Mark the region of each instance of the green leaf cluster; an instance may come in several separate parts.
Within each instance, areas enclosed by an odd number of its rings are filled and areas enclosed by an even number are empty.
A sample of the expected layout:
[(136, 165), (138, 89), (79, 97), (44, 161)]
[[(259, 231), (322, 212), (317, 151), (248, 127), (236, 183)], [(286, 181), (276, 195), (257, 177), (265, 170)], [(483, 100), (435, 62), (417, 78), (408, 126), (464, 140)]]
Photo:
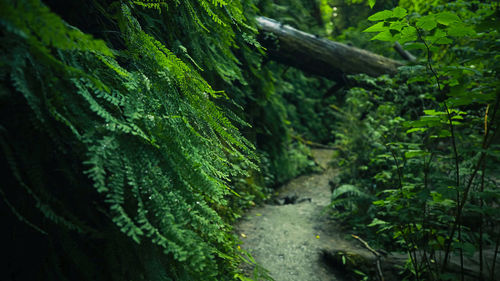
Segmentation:
[[(237, 266), (241, 259), (229, 223), (235, 216), (233, 206), (249, 204), (254, 196), (263, 196), (258, 182), (251, 185), (244, 181), (258, 168), (254, 144), (241, 135), (240, 128), (248, 128), (247, 117), (236, 103), (252, 96), (251, 87), (264, 87), (265, 71), (259, 72), (261, 47), (255, 39), (254, 4), (237, 1), (119, 1), (102, 3), (98, 1), (54, 1), (25, 0), (21, 1), (2, 1), (0, 8), (1, 42), (0, 69), (1, 133), (2, 168), (10, 173), (0, 189), (6, 208), (28, 227), (27, 237), (47, 234), (49, 258), (36, 264), (47, 280), (68, 280), (76, 276), (83, 280), (231, 280), (238, 272)], [(32, 244), (14, 242), (7, 248), (13, 251), (29, 250)], [(33, 261), (41, 260), (44, 250), (33, 249)]]
[[(362, 227), (363, 223), (378, 229), (378, 235), (368, 232), (364, 234), (376, 245), (380, 245), (386, 249), (405, 250), (409, 255), (407, 280), (439, 280), (467, 275), (467, 265), (459, 266), (458, 272), (453, 273), (446, 271), (450, 259), (466, 259), (498, 247), (498, 232), (488, 224), (495, 223), (499, 196), (497, 180), (499, 157), (499, 140), (497, 134), (500, 119), (498, 115), (500, 92), (498, 61), (498, 26), (492, 25), (492, 18), (497, 15), (497, 4), (474, 1), (457, 1), (450, 5), (438, 5), (433, 8), (419, 9), (415, 6), (398, 7), (376, 13), (368, 19), (377, 22), (365, 31), (378, 33), (373, 39), (392, 42), (398, 41), (408, 48), (416, 51), (422, 57), (418, 63), (400, 68), (400, 73), (384, 86), (379, 79), (364, 78), (363, 89), (350, 89), (346, 101), (355, 101), (356, 107), (349, 104), (339, 107), (339, 111), (352, 121), (340, 123), (338, 143), (344, 152), (338, 162), (347, 168), (340, 176), (339, 185), (348, 184), (359, 187), (379, 198), (372, 203), (377, 207), (361, 219), (354, 221), (356, 227)], [(483, 278), (495, 278), (494, 271), (485, 259), (481, 259), (480, 274)], [(398, 84), (402, 91), (398, 95), (386, 96), (377, 101), (375, 97)], [(384, 118), (377, 117), (376, 112), (386, 112)], [(399, 98), (403, 100), (398, 103), (393, 102)]]

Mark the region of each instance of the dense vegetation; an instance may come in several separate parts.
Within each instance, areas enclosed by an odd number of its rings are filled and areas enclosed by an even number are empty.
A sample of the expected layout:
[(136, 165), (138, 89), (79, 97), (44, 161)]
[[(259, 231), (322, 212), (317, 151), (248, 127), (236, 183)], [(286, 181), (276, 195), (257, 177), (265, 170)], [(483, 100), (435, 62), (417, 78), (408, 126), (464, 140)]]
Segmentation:
[[(0, 188), (0, 207), (8, 231), (1, 233), (2, 247), (7, 262), (2, 267), (6, 280), (249, 280), (238, 270), (239, 264), (256, 262), (238, 246), (238, 238), (232, 234), (231, 225), (244, 209), (270, 196), (271, 188), (314, 168), (305, 144), (322, 143), (339, 149), (335, 163), (341, 168), (332, 195), (331, 212), (376, 247), (409, 253), (409, 261), (401, 277), (410, 280), (439, 280), (463, 277), (464, 257), (492, 249), (496, 259), (499, 243), (498, 225), (500, 138), (498, 134), (500, 97), (499, 4), (486, 1), (398, 1), (320, 0), (237, 0), (115, 1), (1, 0), (0, 5), (0, 168), (5, 171)], [(306, 31), (396, 58), (392, 43), (397, 41), (419, 58), (401, 68), (395, 77), (352, 76), (342, 81), (330, 81), (269, 60), (258, 40), (270, 34), (258, 34), (255, 16), (264, 15)], [(450, 274), (445, 266), (454, 254), (460, 257), (462, 272)], [(494, 278), (490, 260), (480, 259), (482, 276)], [(258, 265), (253, 279), (268, 278)]]
[[(262, 50), (255, 38), (256, 30), (253, 23), (256, 9), (252, 2), (196, 1), (163, 2), (159, 1), (26, 1), (1, 1), (1, 124), (2, 170), (8, 171), (1, 188), (2, 213), (8, 214), (6, 225), (13, 229), (2, 237), (2, 246), (9, 261), (3, 269), (6, 275), (15, 280), (34, 280), (42, 276), (48, 280), (219, 280), (234, 278), (240, 260), (229, 224), (241, 207), (248, 206), (255, 196), (262, 196), (263, 177), (256, 175), (257, 153), (269, 155), (268, 173), (277, 181), (294, 175), (277, 173), (276, 167), (294, 165), (286, 148), (289, 141), (274, 95), (270, 72), (260, 67)], [(258, 152), (254, 151), (254, 142), (268, 144)], [(248, 121), (268, 131), (263, 133), (251, 128)], [(266, 115), (255, 122), (252, 117)]]
[[(400, 68), (400, 73), (394, 78), (379, 78), (357, 77), (359, 84), (347, 91), (344, 106), (339, 107), (337, 116), (344, 121), (337, 122), (336, 143), (342, 149), (337, 163), (342, 167), (333, 195), (332, 208), (356, 230), (371, 238), (371, 243), (390, 251), (406, 251), (409, 257), (406, 278), (420, 280), (463, 280), (467, 265), (466, 257), (472, 257), (479, 262), (479, 269), (474, 278), (495, 280), (494, 266), (499, 246), (498, 222), (499, 178), (499, 118), (498, 114), (500, 94), (499, 66), (499, 4), (477, 1), (457, 1), (447, 4), (437, 1), (431, 5), (425, 1), (401, 2), (398, 7), (378, 12), (367, 18), (373, 23), (364, 32), (377, 32), (373, 39), (391, 42), (398, 41), (421, 58), (416, 63)], [(455, 255), (458, 260), (458, 269), (453, 270), (449, 263)]]

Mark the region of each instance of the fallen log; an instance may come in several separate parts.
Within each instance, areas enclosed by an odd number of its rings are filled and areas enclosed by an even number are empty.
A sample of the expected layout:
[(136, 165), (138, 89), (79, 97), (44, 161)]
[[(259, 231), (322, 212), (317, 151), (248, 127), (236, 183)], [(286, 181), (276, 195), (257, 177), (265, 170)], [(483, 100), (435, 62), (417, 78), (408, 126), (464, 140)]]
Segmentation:
[(417, 60), (418, 59), (409, 52), (403, 49), (403, 48), (400, 43), (396, 41), (393, 47), (399, 54), (402, 58), (408, 61), (412, 62), (416, 62)]
[(268, 51), (270, 58), (280, 62), (300, 69), (304, 71), (338, 81), (342, 81), (346, 74), (356, 74), (363, 73), (375, 77), (384, 74), (395, 74), (398, 67), (403, 65), (401, 62), (375, 54), (371, 52), (341, 43), (333, 41), (298, 30), (288, 25), (284, 25), (277, 21), (266, 17), (258, 17), (257, 21), (261, 34), (258, 39)]
[[(383, 271), (384, 281), (394, 281), (401, 280), (400, 272), (404, 269), (408, 259), (408, 254), (398, 253), (388, 253), (380, 255), (374, 255), (372, 250), (351, 248), (345, 249), (334, 248), (333, 246), (327, 246), (321, 252), (324, 261), (334, 268), (345, 271), (349, 275), (356, 276), (355, 270), (363, 272), (369, 276), (380, 276)], [(471, 257), (464, 257), (464, 276), (466, 281), (481, 280), (481, 276), (479, 262), (479, 253), (477, 252)], [(495, 249), (486, 249), (483, 252), (484, 269), (483, 276), (483, 280), (500, 280), (500, 264), (495, 263), (494, 268), (494, 276), (489, 276), (492, 271)], [(461, 272), (460, 260), (460, 256), (452, 256), (445, 271), (452, 274), (458, 278)], [(437, 250), (435, 258), (429, 261), (433, 264), (442, 262), (443, 252)], [(420, 260), (425, 253), (418, 251), (416, 254)]]

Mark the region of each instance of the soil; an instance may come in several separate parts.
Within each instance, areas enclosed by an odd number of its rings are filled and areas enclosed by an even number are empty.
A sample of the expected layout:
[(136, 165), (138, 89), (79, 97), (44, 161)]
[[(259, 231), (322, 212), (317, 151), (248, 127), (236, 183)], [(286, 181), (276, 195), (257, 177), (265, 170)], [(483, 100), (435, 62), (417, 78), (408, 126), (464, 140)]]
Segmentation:
[(241, 247), (251, 253), (256, 262), (268, 270), (271, 277), (278, 281), (318, 281), (345, 280), (342, 273), (338, 271), (322, 258), (322, 253), (325, 248), (355, 249), (360, 247), (345, 239), (348, 235), (339, 231), (340, 227), (325, 212), (330, 200), (331, 193), (329, 183), (338, 172), (327, 164), (331, 159), (333, 150), (317, 149), (311, 151), (319, 166), (323, 168), (323, 172), (315, 174), (301, 176), (291, 181), (278, 189), (275, 198), (266, 204), (253, 208), (246, 213), (235, 228), (243, 243)]

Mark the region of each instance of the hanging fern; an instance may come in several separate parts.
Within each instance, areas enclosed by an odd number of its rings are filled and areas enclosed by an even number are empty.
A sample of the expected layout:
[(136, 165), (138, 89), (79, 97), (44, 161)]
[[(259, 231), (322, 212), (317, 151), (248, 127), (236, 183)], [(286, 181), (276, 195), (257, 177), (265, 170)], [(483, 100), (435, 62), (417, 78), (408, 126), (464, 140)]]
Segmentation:
[[(224, 107), (231, 94), (220, 90), (226, 88), (238, 93), (244, 91), (232, 84), (247, 85), (238, 57), (249, 60), (245, 67), (256, 69), (260, 59), (248, 45), (256, 31), (244, 16), (243, 4), (238, 1), (147, 1), (113, 2), (106, 8), (95, 2), (79, 1), (75, 4), (98, 19), (90, 24), (80, 15), (64, 14), (65, 21), (39, 0), (0, 2), (1, 50), (0, 61), (1, 124), (2, 168), (8, 169), (11, 175), (0, 189), (0, 195), (11, 213), (24, 225), (48, 235), (50, 257), (37, 265), (46, 279), (70, 279), (76, 275), (85, 280), (221, 280), (232, 279), (237, 270), (238, 255), (229, 225), (221, 210), (228, 208), (228, 199), (242, 192), (230, 181), (257, 168), (253, 144), (241, 135), (238, 128), (248, 125), (240, 115)], [(187, 30), (192, 43), (179, 42)], [(60, 11), (65, 3), (46, 1)], [(200, 28), (211, 34), (194, 35)], [(235, 46), (248, 54), (235, 54)], [(104, 35), (95, 30), (95, 26), (107, 31)], [(151, 279), (150, 270), (156, 271), (158, 275)], [(8, 247), (30, 247), (16, 243)], [(81, 30), (94, 30), (92, 36)], [(82, 29), (75, 27), (74, 23), (82, 23)], [(45, 251), (35, 251), (34, 258)], [(184, 52), (173, 52), (176, 47)]]

